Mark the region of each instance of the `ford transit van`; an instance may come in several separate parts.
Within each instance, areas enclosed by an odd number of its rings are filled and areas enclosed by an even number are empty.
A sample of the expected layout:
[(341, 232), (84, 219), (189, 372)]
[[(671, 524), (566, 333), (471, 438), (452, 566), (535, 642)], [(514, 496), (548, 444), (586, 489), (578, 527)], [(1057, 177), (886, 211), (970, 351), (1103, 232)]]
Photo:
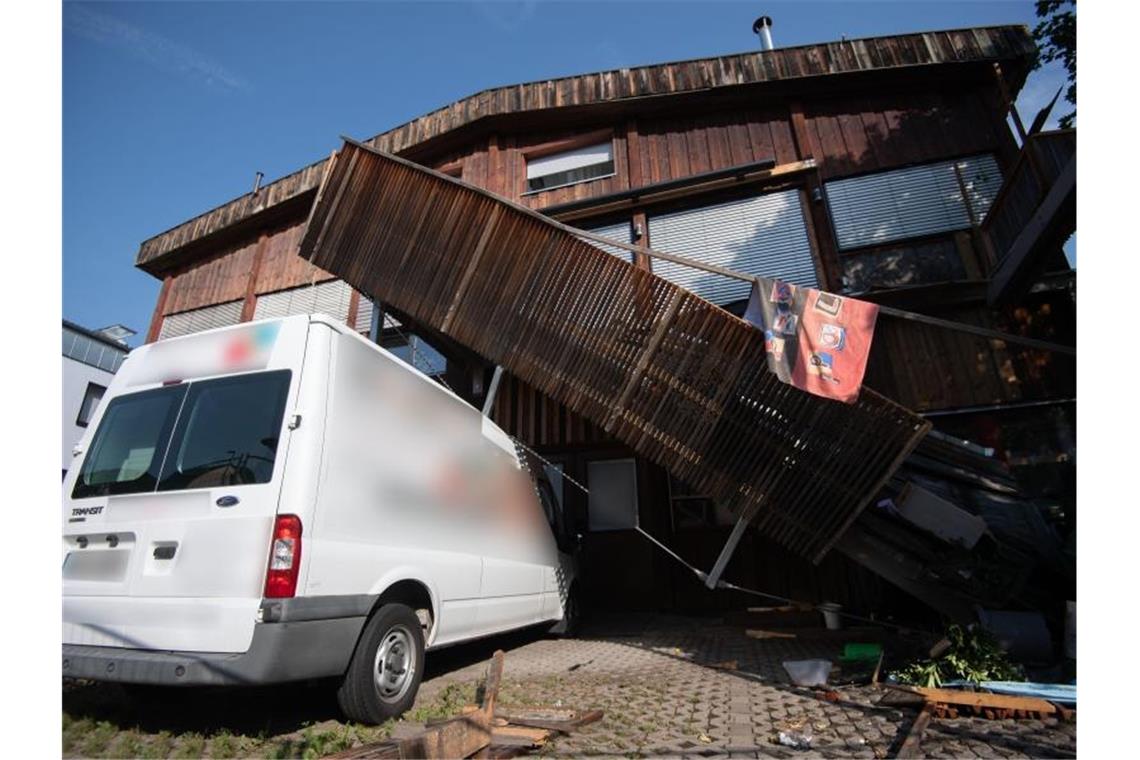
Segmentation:
[(106, 393), (63, 484), (63, 675), (133, 684), (172, 685), (260, 684), (326, 677), (340, 678), (340, 707), (354, 721), (379, 722), (411, 706), (423, 672), (425, 650), (509, 630), (564, 619), (572, 580), (551, 528), (550, 488), (531, 472), (506, 434), (458, 396), (329, 317), (303, 315), (218, 329), (143, 346), (132, 351)]

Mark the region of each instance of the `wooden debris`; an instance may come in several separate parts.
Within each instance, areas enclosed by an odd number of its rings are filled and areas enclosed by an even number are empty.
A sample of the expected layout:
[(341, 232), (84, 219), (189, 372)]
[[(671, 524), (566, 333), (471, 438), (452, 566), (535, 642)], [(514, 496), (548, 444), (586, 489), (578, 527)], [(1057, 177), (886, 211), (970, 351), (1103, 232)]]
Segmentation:
[(919, 747), (923, 734), (934, 714), (934, 706), (928, 703), (919, 713), (912, 725), (897, 754), (896, 758), (915, 758), (920, 756)]
[(601, 710), (583, 711), (571, 708), (549, 707), (506, 708), (497, 706), (504, 664), (504, 654), (500, 649), (492, 656), (483, 688), (480, 705), (465, 705), (458, 716), (430, 723), (425, 729), (410, 736), (395, 737), (385, 742), (347, 750), (331, 757), (343, 760), (374, 760), (412, 758), (439, 760), (443, 758), (509, 758), (543, 746), (554, 733), (566, 733), (603, 718)]
[(796, 633), (781, 632), (757, 629), (746, 629), (745, 634), (749, 637), (759, 639), (796, 639)]
[(721, 670), (734, 671), (738, 669), (738, 661), (734, 660), (712, 663), (708, 667), (715, 669)]
[(1015, 710), (1046, 715), (1056, 713), (1055, 705), (1045, 700), (1036, 698), (959, 690), (915, 687), (914, 691), (923, 696), (926, 701), (973, 708), (980, 710), (986, 717), (997, 716), (997, 711), (1008, 712), (1012, 715)]

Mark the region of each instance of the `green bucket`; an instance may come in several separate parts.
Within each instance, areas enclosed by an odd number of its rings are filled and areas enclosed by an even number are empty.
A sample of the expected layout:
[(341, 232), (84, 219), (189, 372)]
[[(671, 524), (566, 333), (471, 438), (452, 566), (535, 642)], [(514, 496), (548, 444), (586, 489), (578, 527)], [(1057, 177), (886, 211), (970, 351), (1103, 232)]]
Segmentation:
[(882, 645), (875, 643), (847, 643), (844, 648), (844, 652), (841, 659), (847, 661), (873, 661), (878, 659), (882, 653)]

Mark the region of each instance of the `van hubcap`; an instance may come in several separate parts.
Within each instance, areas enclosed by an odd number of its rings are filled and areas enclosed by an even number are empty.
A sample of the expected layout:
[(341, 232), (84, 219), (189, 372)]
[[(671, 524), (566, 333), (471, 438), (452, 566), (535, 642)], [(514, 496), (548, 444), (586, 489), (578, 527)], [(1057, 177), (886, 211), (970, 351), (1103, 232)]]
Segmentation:
[(413, 680), (416, 662), (414, 641), (409, 631), (403, 626), (395, 626), (386, 633), (377, 651), (374, 664), (374, 682), (379, 698), (385, 702), (397, 702), (404, 696)]

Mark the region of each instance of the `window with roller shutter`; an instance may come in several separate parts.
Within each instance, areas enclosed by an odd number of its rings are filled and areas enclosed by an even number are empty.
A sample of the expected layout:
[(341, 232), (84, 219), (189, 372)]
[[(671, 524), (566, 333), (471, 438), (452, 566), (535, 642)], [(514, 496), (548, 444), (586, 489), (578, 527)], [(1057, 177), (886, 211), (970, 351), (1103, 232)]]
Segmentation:
[(313, 285), (308, 285), (258, 296), (254, 312), (254, 320), (285, 317), (300, 314), (326, 314), (342, 322), (347, 323), (352, 292), (352, 288), (345, 282), (338, 280), (332, 280)]
[(970, 218), (955, 168), (960, 172), (976, 221), (981, 223), (1001, 186), (1002, 174), (993, 155), (980, 155), (954, 161), (948, 161), (827, 182), (824, 187), (840, 250), (846, 250), (880, 244), (906, 238), (917, 237), (970, 228)]
[(240, 322), (243, 302), (239, 300), (168, 315), (163, 318), (159, 334), (159, 340), (177, 337), (212, 329), (234, 325)]
[[(633, 242), (631, 224), (627, 219), (619, 222), (596, 226), (582, 226), (581, 228), (594, 234), (629, 244)], [(608, 246), (595, 240), (583, 238), (583, 240), (629, 263), (633, 263), (633, 252), (614, 246)]]
[[(804, 219), (799, 190), (787, 190), (651, 216), (648, 220), (650, 248), (751, 275), (780, 279), (805, 287), (819, 287), (815, 262)], [(751, 284), (675, 263), (654, 258), (652, 265), (654, 273), (714, 303), (723, 304), (747, 298)]]

